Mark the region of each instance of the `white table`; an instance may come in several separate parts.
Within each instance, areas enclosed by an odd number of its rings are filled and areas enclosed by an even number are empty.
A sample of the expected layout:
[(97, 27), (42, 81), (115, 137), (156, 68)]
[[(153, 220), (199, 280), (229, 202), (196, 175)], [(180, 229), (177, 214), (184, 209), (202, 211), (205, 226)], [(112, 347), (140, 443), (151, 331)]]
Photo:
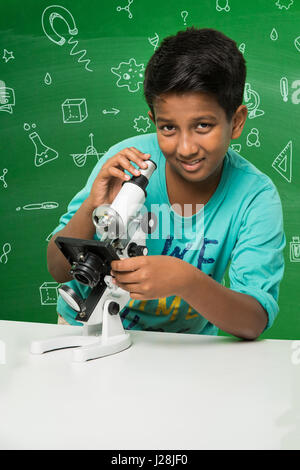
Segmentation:
[(121, 353), (83, 363), (72, 363), (72, 350), (62, 350), (31, 356), (29, 349), (31, 341), (61, 334), (77, 333), (79, 327), (20, 322), (0, 321), (0, 339), (5, 345), (5, 363), (0, 364), (0, 449), (156, 449), (300, 449), (300, 366), (292, 362), (293, 341), (265, 340), (250, 342), (224, 337), (148, 332), (131, 332), (133, 345)]

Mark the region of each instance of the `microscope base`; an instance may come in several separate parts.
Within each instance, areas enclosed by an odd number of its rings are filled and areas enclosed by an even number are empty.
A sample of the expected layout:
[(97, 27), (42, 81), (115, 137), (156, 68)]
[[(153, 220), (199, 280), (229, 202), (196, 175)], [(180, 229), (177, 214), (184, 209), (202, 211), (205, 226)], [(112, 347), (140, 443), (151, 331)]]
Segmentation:
[(115, 354), (124, 350), (131, 346), (131, 340), (129, 334), (125, 334), (118, 337), (113, 337), (108, 340), (110, 341), (103, 342), (98, 336), (92, 344), (85, 345), (73, 351), (73, 362), (82, 362), (110, 355)]
[(109, 338), (105, 341), (99, 336), (87, 336), (83, 335), (73, 336), (64, 336), (51, 338), (44, 340), (39, 340), (31, 342), (30, 352), (33, 354), (43, 354), (43, 353), (61, 349), (72, 348), (78, 348), (73, 351), (73, 362), (81, 362), (106, 356), (120, 352), (130, 347), (132, 343), (129, 334), (124, 332), (124, 334)]
[(90, 325), (88, 324), (84, 325), (82, 335), (72, 335), (60, 336), (43, 340), (39, 340), (31, 342), (30, 352), (33, 354), (41, 354), (58, 349), (73, 348), (78, 348), (73, 351), (73, 362), (82, 362), (118, 353), (130, 347), (132, 343), (129, 333), (124, 330), (119, 314), (111, 316), (108, 312), (108, 301), (104, 306), (102, 329), (101, 331), (101, 324)]

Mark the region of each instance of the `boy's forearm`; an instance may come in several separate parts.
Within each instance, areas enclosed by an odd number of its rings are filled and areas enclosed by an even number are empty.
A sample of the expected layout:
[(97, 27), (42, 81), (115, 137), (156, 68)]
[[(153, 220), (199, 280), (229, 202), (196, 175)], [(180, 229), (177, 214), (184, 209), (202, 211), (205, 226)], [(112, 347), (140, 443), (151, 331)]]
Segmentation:
[(185, 281), (182, 285), (182, 291), (178, 293), (185, 301), (210, 322), (222, 330), (235, 336), (246, 339), (256, 339), (262, 332), (267, 324), (267, 314), (259, 302), (252, 296), (237, 292), (223, 286), (195, 267), (187, 264), (184, 276)]
[(47, 251), (47, 260), (49, 272), (57, 282), (66, 282), (72, 279), (70, 272), (70, 265), (55, 243), (55, 239), (59, 236), (87, 239), (93, 239), (95, 232), (95, 227), (92, 221), (92, 216), (93, 208), (89, 206), (89, 201), (85, 200), (67, 225), (60, 231), (56, 233), (49, 243)]

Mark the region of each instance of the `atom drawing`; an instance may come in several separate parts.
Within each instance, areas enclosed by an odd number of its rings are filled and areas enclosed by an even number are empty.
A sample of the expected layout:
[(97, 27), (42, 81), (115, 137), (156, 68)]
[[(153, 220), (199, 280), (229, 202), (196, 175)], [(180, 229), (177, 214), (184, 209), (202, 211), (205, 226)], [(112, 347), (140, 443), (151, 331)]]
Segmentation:
[(127, 62), (121, 62), (118, 67), (112, 67), (111, 72), (119, 77), (116, 84), (119, 87), (128, 87), (129, 92), (135, 92), (139, 90), (140, 86), (143, 82), (144, 73), (145, 69), (144, 64), (137, 65), (136, 60), (132, 58)]

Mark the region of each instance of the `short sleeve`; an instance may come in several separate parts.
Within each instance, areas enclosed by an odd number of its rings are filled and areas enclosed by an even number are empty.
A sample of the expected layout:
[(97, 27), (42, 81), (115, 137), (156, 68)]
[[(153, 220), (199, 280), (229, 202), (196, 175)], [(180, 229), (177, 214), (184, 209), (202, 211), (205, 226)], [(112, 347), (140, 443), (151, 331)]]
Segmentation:
[(281, 201), (275, 186), (267, 186), (254, 197), (245, 211), (239, 231), (237, 241), (231, 256), (231, 264), (229, 270), (230, 288), (235, 291), (250, 295), (257, 299), (266, 311), (268, 316), (268, 321), (265, 331), (271, 327), (279, 310), (278, 302), (279, 294), (279, 288), (284, 272), (284, 259), (283, 252), (286, 242), (283, 226), (283, 219)]

